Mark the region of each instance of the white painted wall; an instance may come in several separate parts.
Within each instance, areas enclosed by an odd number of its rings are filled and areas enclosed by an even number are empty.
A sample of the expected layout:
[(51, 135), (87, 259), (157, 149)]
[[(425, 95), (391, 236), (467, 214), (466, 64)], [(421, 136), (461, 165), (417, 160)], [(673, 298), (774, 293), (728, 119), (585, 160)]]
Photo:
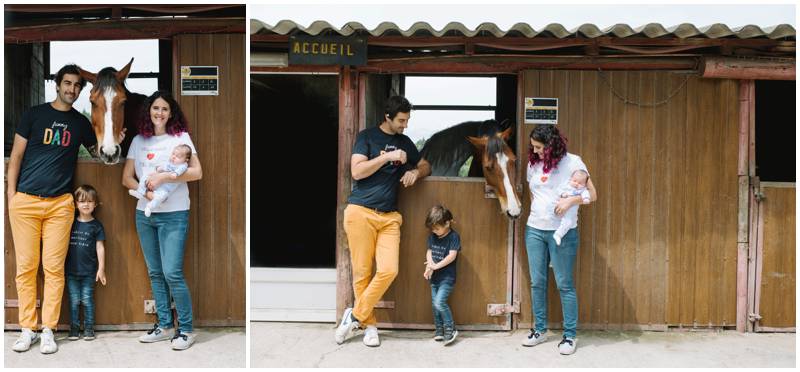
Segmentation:
[(318, 322), (336, 322), (336, 269), (262, 268), (251, 268), (251, 306), (250, 319), (256, 321), (295, 321)]

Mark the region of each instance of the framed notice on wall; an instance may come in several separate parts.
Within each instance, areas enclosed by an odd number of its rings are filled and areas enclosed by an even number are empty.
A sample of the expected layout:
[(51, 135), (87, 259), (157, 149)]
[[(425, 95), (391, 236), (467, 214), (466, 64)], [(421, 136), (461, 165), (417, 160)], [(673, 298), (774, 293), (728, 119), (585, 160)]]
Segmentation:
[(219, 66), (181, 66), (181, 95), (186, 96), (209, 95), (218, 96), (219, 70)]
[(558, 118), (558, 98), (549, 98), (525, 97), (525, 118), (524, 122), (527, 124), (557, 124)]

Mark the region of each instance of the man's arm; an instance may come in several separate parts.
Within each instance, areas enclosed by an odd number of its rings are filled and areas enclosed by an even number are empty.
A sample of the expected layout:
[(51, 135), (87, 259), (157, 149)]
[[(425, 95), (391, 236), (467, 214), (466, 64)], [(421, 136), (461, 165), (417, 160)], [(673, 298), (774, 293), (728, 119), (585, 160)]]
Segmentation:
[(16, 194), (17, 190), (18, 178), (24, 153), (27, 145), (27, 139), (18, 134), (15, 134), (14, 142), (10, 156), (7, 172), (7, 195), (9, 201)]
[(360, 154), (353, 154), (351, 157), (351, 175), (354, 180), (360, 180), (370, 176), (376, 172), (386, 163), (392, 161), (399, 161), (403, 164), (406, 164), (407, 159), (405, 151), (401, 150), (393, 150), (395, 151), (386, 152), (370, 160), (366, 155)]
[(412, 186), (416, 181), (426, 177), (431, 174), (431, 167), (429, 162), (423, 158), (417, 164), (416, 168), (408, 171), (402, 176), (401, 181), (405, 187)]

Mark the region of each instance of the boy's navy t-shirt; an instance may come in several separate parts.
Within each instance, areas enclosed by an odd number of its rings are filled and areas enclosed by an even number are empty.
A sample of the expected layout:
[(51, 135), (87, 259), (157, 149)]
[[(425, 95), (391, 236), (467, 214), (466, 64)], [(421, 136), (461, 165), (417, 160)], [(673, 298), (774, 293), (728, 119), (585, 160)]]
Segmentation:
[(70, 237), (69, 248), (66, 260), (66, 273), (71, 275), (82, 276), (92, 276), (96, 275), (98, 268), (98, 261), (96, 247), (96, 241), (105, 241), (104, 229), (101, 223), (97, 219), (87, 222), (81, 222), (76, 218), (72, 226)]
[(388, 162), (370, 176), (354, 182), (352, 192), (348, 199), (348, 203), (362, 206), (382, 212), (397, 211), (397, 189), (402, 175), (407, 171), (414, 168), (421, 158), (419, 151), (409, 137), (402, 134), (389, 135), (382, 131), (378, 126), (361, 131), (358, 135), (354, 145), (353, 154), (365, 155), (370, 161), (384, 153), (400, 149), (406, 152), (407, 156), (406, 165), (399, 162)]
[[(427, 244), (431, 252), (434, 263), (440, 262), (448, 255), (451, 250), (461, 251), (460, 235), (452, 228), (448, 234), (441, 238), (432, 233), (429, 236)], [(456, 269), (457, 257), (453, 262), (442, 268), (435, 270), (431, 278), (431, 283), (439, 283), (445, 281), (450, 281), (455, 282), (456, 278)]]
[(96, 136), (88, 119), (73, 108), (66, 112), (57, 110), (48, 103), (33, 107), (25, 112), (19, 124), (16, 128), (16, 133), (26, 139), (27, 143), (20, 168), (18, 179), (17, 191), (43, 197), (55, 197), (71, 192), (73, 177), (80, 145), (89, 148), (97, 143)]

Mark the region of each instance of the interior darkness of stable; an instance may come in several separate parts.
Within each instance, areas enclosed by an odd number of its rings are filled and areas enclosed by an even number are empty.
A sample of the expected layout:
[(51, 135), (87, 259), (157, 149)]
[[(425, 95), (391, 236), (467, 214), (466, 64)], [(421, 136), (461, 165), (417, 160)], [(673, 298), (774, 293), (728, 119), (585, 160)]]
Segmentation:
[[(268, 219), (253, 218), (253, 221), (265, 221), (266, 226), (252, 225), (250, 256), (251, 267), (335, 268), (338, 130), (338, 75), (287, 75), (253, 74), (250, 81), (251, 91), (251, 114), (250, 137), (251, 159), (262, 159), (265, 163), (251, 165), (251, 173), (268, 172), (270, 177), (251, 176), (251, 203), (253, 216), (268, 212), (272, 217)], [(367, 80), (365, 116), (367, 128), (381, 123), (384, 100), (394, 92), (402, 91), (402, 78), (398, 79), (401, 86), (392, 87), (392, 75), (371, 74)], [(516, 75), (497, 76), (497, 110), (495, 116), (498, 121), (516, 118)], [(263, 157), (257, 154), (264, 150)]]
[(765, 81), (756, 81), (755, 94), (755, 110), (756, 114), (755, 127), (756, 174), (762, 182), (795, 182), (796, 178), (795, 168), (796, 142), (796, 100), (795, 81)]
[(250, 263), (252, 267), (284, 267), (335, 268), (338, 132), (338, 75), (285, 75), (251, 74), (250, 123), (251, 183), (250, 187), (251, 225)]

